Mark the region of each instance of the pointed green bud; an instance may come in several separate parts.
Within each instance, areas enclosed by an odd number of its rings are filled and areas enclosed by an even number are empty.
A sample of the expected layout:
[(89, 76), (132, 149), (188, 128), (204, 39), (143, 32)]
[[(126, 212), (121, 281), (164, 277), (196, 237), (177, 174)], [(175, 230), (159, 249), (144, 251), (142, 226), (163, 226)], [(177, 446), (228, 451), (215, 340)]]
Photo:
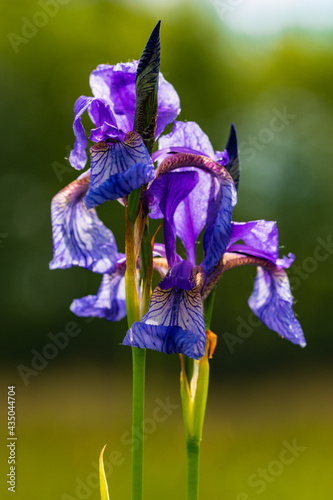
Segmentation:
[(139, 62), (136, 75), (136, 105), (134, 121), (134, 130), (141, 135), (149, 153), (152, 153), (155, 137), (156, 122), (158, 102), (157, 96), (158, 92), (158, 85), (160, 62), (160, 20), (155, 27), (150, 37)]

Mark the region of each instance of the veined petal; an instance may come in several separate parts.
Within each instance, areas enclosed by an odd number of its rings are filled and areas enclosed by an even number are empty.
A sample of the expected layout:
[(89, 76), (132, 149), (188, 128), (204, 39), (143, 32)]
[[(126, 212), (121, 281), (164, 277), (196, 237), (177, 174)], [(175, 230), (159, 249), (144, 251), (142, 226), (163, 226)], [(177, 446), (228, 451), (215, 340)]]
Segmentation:
[(67, 186), (53, 198), (51, 208), (53, 235), (53, 247), (54, 257), (50, 265), (50, 269), (67, 268), (74, 266), (80, 266), (98, 273), (112, 272), (116, 268), (117, 250), (115, 239), (112, 233), (99, 219), (94, 209), (88, 210), (82, 201), (88, 189), (89, 183), (89, 175), (85, 174)]
[[(107, 65), (100, 65), (91, 73), (90, 80), (90, 85), (95, 97), (103, 98), (109, 103), (115, 115), (118, 128), (126, 132), (133, 129), (136, 99), (135, 80), (138, 63), (137, 61), (126, 63), (120, 63), (113, 66)], [(164, 129), (166, 125), (170, 123), (176, 118), (180, 111), (180, 103), (178, 95), (173, 86), (165, 80), (160, 72), (159, 77), (158, 102), (158, 111), (156, 131), (156, 137), (158, 137)]]
[(250, 307), (263, 323), (281, 336), (294, 343), (304, 347), (306, 344), (302, 329), (298, 321), (295, 317), (292, 309), (293, 303), (293, 298), (291, 293), (289, 281), (286, 273), (281, 267), (273, 266), (268, 268), (262, 267), (257, 267), (257, 275), (254, 286), (253, 292), (248, 301)]
[(154, 175), (154, 169), (152, 161), (140, 135), (135, 132), (130, 132), (126, 134), (124, 142), (117, 142), (113, 144), (102, 142), (97, 144), (90, 149), (91, 153), (91, 180), (88, 193), (84, 200), (87, 208), (95, 207), (109, 200), (120, 198), (128, 194), (133, 190), (139, 188), (153, 179)]
[(119, 260), (116, 269), (112, 274), (103, 274), (102, 282), (96, 296), (90, 295), (73, 301), (70, 307), (71, 311), (78, 316), (87, 317), (95, 317), (104, 318), (110, 321), (118, 321), (126, 316), (125, 278), (126, 263), (119, 263)]
[[(207, 276), (202, 292), (203, 300), (207, 297), (222, 274), (226, 271), (238, 266), (253, 265), (257, 266), (257, 275), (254, 286), (253, 292), (249, 300), (249, 305), (253, 311), (260, 319), (267, 326), (292, 342), (305, 347), (305, 339), (300, 325), (293, 313), (293, 298), (291, 293), (289, 281), (285, 270), (278, 264), (273, 261), (284, 263), (284, 259), (273, 259), (269, 260), (263, 257), (257, 249), (257, 254), (229, 252), (229, 248), (221, 260), (220, 264), (211, 274)], [(238, 247), (248, 248), (245, 244)], [(284, 267), (289, 267), (289, 263)]]
[(189, 171), (185, 172), (168, 173), (159, 177), (153, 181), (147, 192), (147, 196), (154, 196), (158, 201), (158, 206), (153, 204), (150, 216), (156, 218), (164, 217), (164, 235), (167, 258), (171, 267), (176, 261), (176, 231), (174, 221), (174, 214), (180, 202), (185, 199), (197, 184), (199, 179), (198, 173), (194, 171)]
[(205, 340), (206, 340), (202, 301), (200, 293), (196, 286), (191, 290), (185, 290), (181, 288), (174, 288), (163, 290), (159, 287), (156, 287), (152, 295), (148, 311), (139, 322), (135, 322), (126, 334), (123, 344), (144, 348), (151, 349), (170, 354), (173, 353), (181, 353), (189, 357), (196, 359), (200, 359), (203, 355), (205, 351)]

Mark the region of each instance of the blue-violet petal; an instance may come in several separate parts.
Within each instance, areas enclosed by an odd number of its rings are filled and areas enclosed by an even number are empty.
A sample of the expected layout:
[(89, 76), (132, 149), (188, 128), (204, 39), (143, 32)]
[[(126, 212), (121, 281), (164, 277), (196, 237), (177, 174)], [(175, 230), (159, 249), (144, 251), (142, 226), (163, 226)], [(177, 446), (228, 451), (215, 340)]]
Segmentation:
[(120, 198), (128, 194), (133, 190), (139, 188), (153, 179), (154, 175), (154, 169), (152, 161), (140, 135), (135, 132), (130, 132), (126, 134), (124, 142), (109, 143), (105, 142), (98, 143), (91, 148), (91, 179), (88, 193), (84, 200), (87, 208), (91, 208), (101, 204), (109, 200)]
[(90, 295), (73, 301), (70, 307), (71, 311), (78, 316), (87, 317), (95, 317), (104, 318), (110, 321), (118, 321), (126, 316), (125, 278), (126, 264), (122, 263), (117, 265), (116, 271), (110, 274), (104, 274), (102, 280), (100, 287), (96, 295)]
[(173, 353), (180, 353), (195, 359), (200, 359), (203, 355), (205, 351), (205, 340), (206, 340), (202, 301), (200, 293), (196, 287), (191, 290), (177, 289), (173, 288), (166, 290), (156, 287), (152, 295), (148, 311), (139, 322), (135, 322), (128, 331), (124, 340), (124, 345), (129, 345), (138, 347), (151, 349), (170, 354)]
[(85, 175), (68, 185), (53, 198), (51, 208), (53, 236), (53, 247), (54, 257), (50, 265), (50, 269), (60, 268), (64, 269), (74, 266), (80, 266), (98, 273), (112, 272), (116, 268), (117, 250), (115, 239), (112, 233), (99, 219), (94, 209), (88, 210), (83, 201), (89, 185), (89, 175)]
[(280, 267), (276, 266), (271, 268), (258, 267), (253, 293), (250, 297), (248, 302), (251, 309), (260, 319), (268, 327), (293, 343), (298, 344), (303, 348), (306, 344), (305, 339), (300, 324), (294, 315), (292, 307), (293, 303), (293, 298), (291, 293), (289, 281), (286, 272)]

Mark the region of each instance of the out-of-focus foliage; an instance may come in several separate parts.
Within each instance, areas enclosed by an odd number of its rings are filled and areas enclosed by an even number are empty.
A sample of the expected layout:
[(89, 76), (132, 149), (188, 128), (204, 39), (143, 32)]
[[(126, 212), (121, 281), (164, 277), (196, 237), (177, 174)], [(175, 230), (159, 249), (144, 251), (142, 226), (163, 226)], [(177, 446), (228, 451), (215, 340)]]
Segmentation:
[[(309, 345), (303, 350), (283, 340), (263, 326), (253, 326), (247, 299), (252, 291), (255, 269), (241, 268), (226, 274), (219, 284), (212, 328), (220, 338), (211, 365), (211, 385), (202, 450), (201, 498), (257, 498), (259, 486), (251, 486), (248, 481), (258, 481), (259, 469), (282, 471), (264, 483), (263, 500), (332, 498), (332, 377), (318, 368), (331, 365), (332, 340), (331, 319), (333, 276), (332, 221), (333, 217), (332, 120), (333, 33), (322, 34), (291, 30), (278, 36), (254, 39), (242, 37), (226, 30), (212, 2), (164, 2), (166, 9), (155, 2), (153, 13), (143, 8), (141, 0), (130, 2), (63, 0), (56, 14), (38, 17), (42, 1), (3, 0), (0, 5), (0, 78), (1, 194), (0, 198), (1, 321), (0, 351), (3, 387), (16, 383), (18, 427), (17, 500), (69, 500), (73, 498), (99, 499), (98, 456), (104, 444), (108, 443), (104, 458), (111, 499), (129, 499), (131, 406), (130, 349), (119, 345), (126, 331), (126, 321), (116, 323), (75, 317), (68, 309), (72, 299), (97, 292), (101, 277), (82, 269), (48, 271), (48, 263), (52, 257), (50, 202), (53, 195), (77, 176), (66, 159), (73, 144), (72, 122), (74, 101), (81, 95), (90, 95), (88, 76), (97, 65), (139, 58), (152, 28), (161, 17), (161, 72), (178, 90), (182, 107), (181, 119), (197, 121), (211, 139), (215, 150), (225, 147), (231, 121), (235, 123), (239, 135), (242, 176), (234, 219), (240, 221), (262, 218), (278, 221), (282, 253), (294, 252), (297, 258), (289, 274), (294, 287), (295, 307)], [(179, 393), (179, 359), (149, 351), (147, 358), (147, 418), (145, 478), (145, 498), (184, 498), (185, 452)], [(120, 251), (124, 251), (124, 226), (121, 220), (122, 207), (113, 201), (100, 207), (99, 215), (116, 235)], [(286, 441), (292, 445), (294, 441), (303, 449), (291, 464), (277, 464)], [(7, 449), (0, 447), (0, 498), (6, 498)], [(175, 405), (165, 422), (157, 423), (151, 419), (158, 401)], [(7, 34), (22, 36), (22, 29), (29, 36), (14, 49)], [(45, 24), (34, 31), (24, 28), (29, 20), (41, 23)], [(6, 429), (6, 415), (0, 411), (0, 429)], [(21, 364), (26, 384), (16, 368)], [(5, 408), (5, 394), (3, 390), (0, 408)], [(282, 112), (284, 119), (274, 120)]]
[[(255, 270), (239, 269), (227, 274), (219, 284), (212, 329), (220, 336), (212, 370), (229, 373), (263, 366), (279, 368), (287, 364), (329, 363), (332, 344), (330, 314), (332, 291), (332, 191), (333, 187), (332, 152), (332, 83), (333, 69), (332, 36), (292, 30), (273, 38), (250, 39), (228, 32), (216, 14), (212, 3), (202, 9), (185, 7), (172, 3), (171, 8), (161, 11), (161, 70), (178, 91), (182, 107), (181, 120), (196, 120), (210, 137), (215, 149), (224, 149), (231, 121), (235, 123), (239, 137), (242, 172), (238, 203), (233, 219), (241, 221), (261, 218), (278, 221), (281, 251), (296, 253), (296, 261), (290, 272), (296, 301), (295, 307), (309, 345), (302, 350), (284, 341), (264, 327), (250, 326), (247, 299), (251, 293)], [(52, 196), (77, 176), (66, 159), (73, 142), (72, 124), (74, 103), (79, 95), (90, 95), (88, 75), (100, 63), (114, 63), (139, 57), (146, 39), (157, 19), (156, 13), (111, 2), (64, 2), (53, 16), (48, 15), (46, 24), (29, 33), (27, 21), (36, 22), (36, 13), (43, 11), (39, 3), (22, 1), (2, 3), (1, 10), (0, 108), (2, 149), (0, 247), (2, 271), (2, 314), (1, 357), (15, 363), (31, 361), (33, 348), (40, 352), (49, 341), (48, 334), (63, 331), (68, 321), (75, 321), (81, 331), (51, 363), (71, 362), (89, 355), (99, 361), (121, 363), (129, 358), (128, 349), (119, 346), (126, 329), (126, 321), (114, 324), (96, 318), (90, 323), (71, 314), (68, 309), (72, 299), (97, 292), (101, 277), (80, 269), (49, 272), (48, 267), (52, 252), (49, 206)], [(121, 221), (122, 208), (114, 201), (100, 207), (99, 214), (116, 235), (119, 248), (123, 252), (124, 227)], [(151, 359), (163, 370), (169, 366), (169, 357), (151, 353)], [(9, 33), (27, 37), (14, 48)], [(225, 332), (232, 335), (236, 343), (231, 347), (226, 340)]]

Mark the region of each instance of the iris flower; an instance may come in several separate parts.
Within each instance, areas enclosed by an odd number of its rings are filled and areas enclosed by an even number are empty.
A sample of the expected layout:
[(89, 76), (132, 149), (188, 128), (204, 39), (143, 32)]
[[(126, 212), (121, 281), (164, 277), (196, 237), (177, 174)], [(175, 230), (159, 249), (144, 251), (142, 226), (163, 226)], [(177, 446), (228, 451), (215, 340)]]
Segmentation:
[[(249, 299), (249, 306), (265, 325), (293, 343), (306, 346), (301, 327), (293, 312), (293, 300), (287, 275), (285, 271), (293, 262), (294, 256), (278, 258), (278, 234), (275, 222), (260, 220), (243, 223), (232, 222), (232, 210), (236, 203), (236, 190), (239, 180), (239, 165), (236, 133), (233, 125), (225, 151), (215, 153), (208, 138), (195, 122), (183, 123), (175, 121), (173, 131), (160, 139), (156, 158), (165, 157), (155, 172), (155, 177), (145, 194), (150, 210), (150, 218), (164, 218), (164, 238), (169, 271), (153, 293), (148, 311), (139, 322), (133, 323), (124, 340), (124, 344), (171, 353), (177, 352), (198, 360), (205, 354), (205, 327), (202, 302), (209, 295), (224, 272), (238, 266), (257, 265), (257, 273), (252, 294)], [(196, 241), (204, 228), (203, 241), (204, 258), (198, 266), (196, 257)], [(186, 260), (180, 260), (176, 253), (176, 239), (178, 235), (186, 250)]]
[[(74, 103), (74, 125), (75, 143), (69, 159), (73, 167), (81, 170), (87, 163), (87, 138), (81, 121), (83, 113), (87, 111), (94, 125), (88, 138), (94, 143), (90, 150), (90, 168), (56, 195), (52, 202), (52, 215), (54, 255), (50, 269), (80, 266), (103, 275), (102, 282), (97, 294), (74, 300), (70, 308), (76, 315), (103, 317), (111, 321), (121, 320), (126, 314), (125, 281), (126, 257), (119, 252), (113, 234), (98, 218), (95, 207), (107, 201), (123, 198), (146, 184), (149, 189), (141, 191), (141, 205), (152, 219), (164, 219), (164, 244), (154, 245), (155, 269), (159, 270), (163, 279), (153, 292), (147, 313), (129, 329), (124, 340), (125, 345), (154, 349), (166, 353), (181, 353), (198, 360), (205, 352), (206, 337), (203, 304), (224, 272), (236, 266), (255, 265), (258, 270), (249, 304), (254, 313), (271, 329), (292, 342), (304, 346), (305, 342), (301, 327), (293, 312), (293, 299), (285, 270), (293, 263), (294, 256), (279, 258), (276, 223), (262, 220), (243, 223), (232, 222), (232, 212), (237, 200), (237, 190), (239, 182), (239, 164), (236, 131), (232, 125), (225, 151), (214, 151), (209, 139), (196, 123), (175, 121), (180, 109), (179, 98), (174, 88), (158, 71), (158, 108), (154, 140), (159, 138), (158, 149), (151, 157), (141, 135), (133, 130), (138, 96), (136, 78), (141, 62), (121, 63), (113, 66), (101, 65), (89, 76), (93, 97), (82, 96)], [(198, 262), (196, 251), (198, 238), (203, 231), (203, 260)], [(187, 257), (183, 260), (176, 253), (176, 237), (182, 241)], [(173, 131), (161, 137), (164, 128), (173, 122)]]
[[(223, 273), (237, 266), (252, 265), (258, 267), (253, 290), (248, 302), (251, 309), (268, 327), (295, 344), (305, 345), (302, 329), (293, 312), (293, 300), (286, 271), (295, 258), (293, 254), (279, 258), (278, 234), (275, 222), (260, 220), (241, 223), (232, 221), (240, 174), (236, 131), (232, 124), (225, 151), (214, 151), (209, 139), (196, 123), (175, 121), (180, 111), (179, 98), (173, 86), (164, 79), (160, 72), (159, 21), (150, 37), (140, 60), (111, 66), (102, 64), (90, 74), (91, 97), (82, 96), (75, 102), (73, 127), (76, 142), (68, 160), (75, 169), (82, 170), (87, 164), (87, 139), (81, 116), (87, 112), (93, 124), (90, 134), (90, 167), (52, 199), (53, 254), (50, 269), (80, 266), (102, 275), (102, 281), (97, 294), (73, 300), (71, 310), (78, 316), (93, 316), (117, 322), (127, 314), (129, 327), (122, 344), (132, 346), (133, 368), (133, 432), (139, 431), (138, 446), (132, 452), (132, 499), (142, 499), (142, 474), (144, 415), (145, 348), (181, 355), (181, 392), (188, 458), (187, 498), (198, 499), (198, 462), (208, 387), (209, 371), (208, 355), (212, 356), (216, 336), (209, 329), (212, 301), (209, 297)], [(95, 207), (114, 199), (125, 205), (125, 254), (120, 253), (113, 234), (98, 217)], [(149, 218), (163, 220), (164, 243), (155, 242), (156, 233), (151, 239), (148, 223)], [(152, 292), (153, 269), (159, 272), (162, 279)], [(101, 477), (101, 495), (108, 497), (104, 471)], [(177, 237), (185, 250), (182, 258), (176, 251)], [(162, 132), (168, 124), (173, 124), (172, 132), (163, 136)], [(198, 243), (202, 243), (203, 257), (198, 257)], [(154, 143), (158, 139), (158, 149), (153, 153)], [(209, 312), (205, 319), (204, 310)]]
[[(53, 259), (50, 265), (50, 269), (80, 266), (104, 275), (99, 295), (105, 301), (105, 290), (110, 283), (112, 290), (110, 301), (119, 294), (123, 297), (123, 282), (119, 278), (124, 275), (123, 257), (119, 256), (115, 239), (111, 231), (100, 221), (94, 208), (106, 201), (122, 198), (155, 178), (153, 162), (140, 134), (133, 131), (136, 100), (136, 75), (138, 61), (113, 65), (100, 65), (91, 73), (90, 81), (93, 97), (82, 96), (75, 102), (73, 127), (75, 136), (75, 143), (69, 158), (71, 165), (77, 169), (83, 169), (87, 161), (87, 139), (81, 120), (83, 113), (87, 111), (95, 127), (90, 132), (89, 139), (95, 143), (90, 149), (91, 157), (90, 168), (55, 196), (51, 208), (53, 233)], [(160, 135), (164, 128), (176, 118), (180, 111), (179, 97), (171, 84), (159, 72), (158, 103), (158, 112), (156, 124), (156, 139)], [(108, 319), (120, 319), (120, 311), (124, 312), (124, 305), (118, 304), (116, 314), (104, 313)], [(74, 301), (73, 310), (85, 314), (81, 305)]]

